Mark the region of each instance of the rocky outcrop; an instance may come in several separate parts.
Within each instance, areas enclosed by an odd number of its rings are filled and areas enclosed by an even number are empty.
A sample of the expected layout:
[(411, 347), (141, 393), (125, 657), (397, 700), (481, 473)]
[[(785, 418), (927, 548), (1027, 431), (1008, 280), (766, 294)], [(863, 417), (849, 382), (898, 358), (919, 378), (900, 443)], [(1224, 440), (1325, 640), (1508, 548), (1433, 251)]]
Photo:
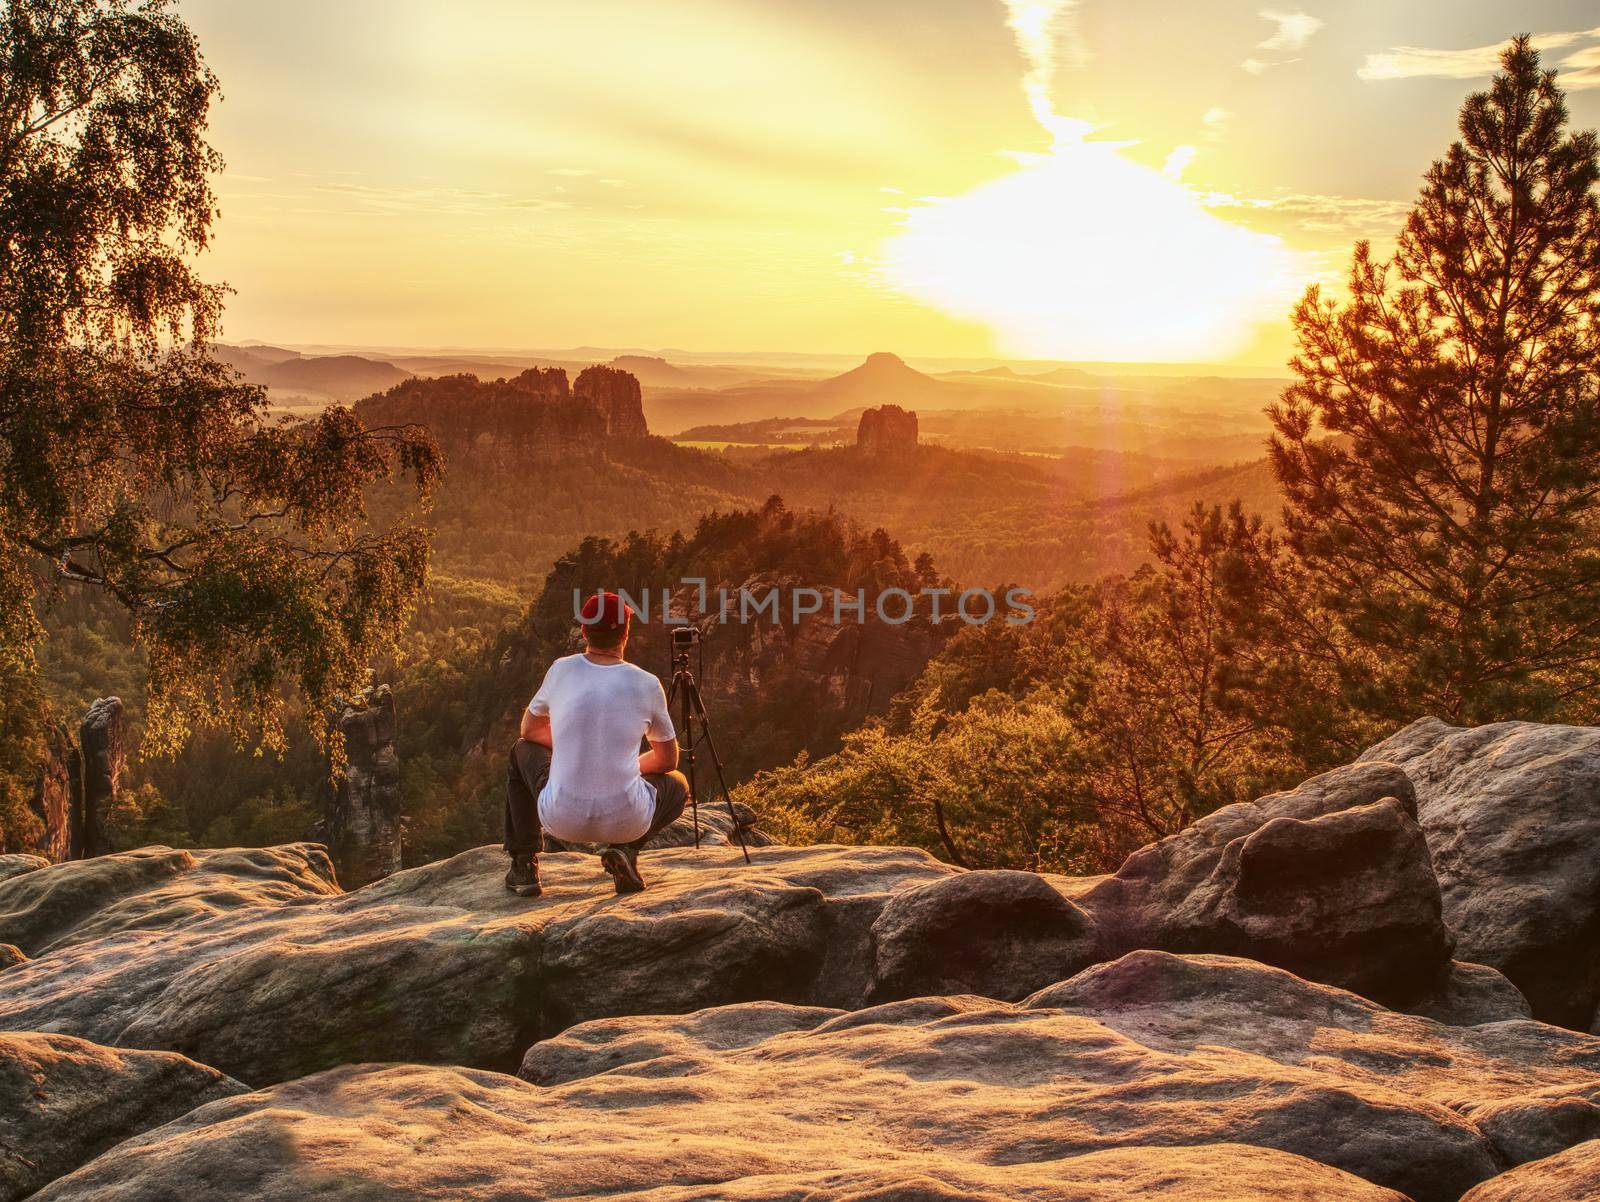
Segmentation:
[(0, 1034), (0, 1202), (16, 1202), (56, 1178), (77, 1169), (108, 1148), (212, 1101), (246, 1092), (243, 1086), (204, 1066), (172, 1054), (109, 1049), (61, 1034)]
[(1405, 1007), (1406, 1012), (1455, 1025), (1469, 1025), (1532, 1017), (1532, 1010), (1527, 1000), (1504, 975), (1488, 966), (1458, 961), (1453, 963), (1439, 988)]
[(45, 731), (45, 758), (38, 768), (30, 808), (38, 822), (38, 835), (32, 845), (33, 849), (49, 860), (58, 861), (69, 858), (72, 851), (72, 836), (76, 802), (80, 794), (81, 753), (73, 743), (68, 730), (59, 722), (50, 722)]
[[(906, 1062), (878, 1068), (870, 1063), (874, 1049), (893, 1057), (887, 1029), (875, 1039), (842, 1040), (835, 1056), (766, 1067), (732, 1057), (706, 1065), (662, 1064), (660, 1077), (616, 1074), (546, 1090), (511, 1077), (459, 1069), (377, 1066), (343, 1069), (202, 1108), (148, 1136), (131, 1141), (37, 1195), (40, 1202), (97, 1197), (191, 1198), (194, 1166), (204, 1165), (212, 1195), (295, 1202), (341, 1182), (395, 1199), (563, 1198), (579, 1202), (634, 1198), (665, 1202), (858, 1202), (862, 1200), (1096, 1202), (1217, 1197), (1217, 1183), (1225, 1181), (1229, 1202), (1407, 1202), (1400, 1194), (1307, 1158), (1262, 1147), (1188, 1139), (1175, 1147), (1116, 1146), (1115, 1135), (1056, 1142), (1072, 1118), (1049, 1110), (1061, 1094), (937, 1076), (930, 1051), (906, 1038)], [(896, 1090), (906, 1109), (882, 1109), (862, 1081)], [(1364, 1141), (1369, 1147), (1400, 1126), (1393, 1121)], [(1003, 1111), (984, 1111), (984, 1102), (1008, 1103)]]
[(649, 433), (642, 406), (642, 395), (638, 380), (630, 372), (603, 365), (586, 367), (578, 376), (573, 387), (573, 395), (588, 400), (600, 411), (605, 423), (605, 434), (610, 437), (643, 438)]
[(867, 930), (893, 891), (954, 872), (919, 851), (760, 847), (750, 868), (730, 846), (646, 852), (651, 889), (635, 898), (616, 898), (593, 856), (562, 852), (541, 857), (546, 895), (530, 903), (500, 886), (506, 859), (493, 847), (391, 876), (354, 893), (337, 894), (318, 851), (298, 846), (256, 852), (195, 853), (154, 849), (43, 869), (0, 886), (0, 937), (34, 958), (0, 975), (0, 1030), (54, 1029), (113, 1045), (180, 1051), (255, 1086), (358, 1060), (397, 1060), (512, 1068), (528, 1043), (577, 1022), (626, 1012), (688, 1012), (706, 1005), (759, 999), (861, 1006), (872, 988)]
[(1593, 1140), (1553, 1156), (1524, 1165), (1479, 1186), (1465, 1194), (1461, 1202), (1556, 1202), (1600, 1197), (1600, 1140)]
[(1600, 1121), (1600, 1038), (1526, 1018), (1527, 1002), (1495, 967), (1455, 960), (1410, 778), (1391, 762), (1367, 761), (1217, 814), (1132, 856), (1115, 876), (1089, 879), (960, 870), (908, 849), (753, 845), (748, 867), (727, 837), (754, 817), (710, 809), (706, 846), (692, 850), (681, 822), (643, 860), (649, 891), (618, 898), (591, 854), (545, 854), (543, 897), (521, 900), (501, 888), (504, 855), (486, 847), (341, 893), (326, 854), (315, 846), (201, 852), (154, 848), (26, 870), (1, 881), (0, 1030), (84, 1039), (77, 1060), (167, 1054), (163, 1063), (216, 1069), (217, 1101), (136, 1118), (96, 1160), (63, 1160), (40, 1198), (303, 1197), (336, 1182), (377, 1196), (716, 1199), (1006, 1198), (1455, 1199), (1585, 1197)]
[(546, 399), (567, 398), (571, 393), (566, 370), (556, 367), (530, 367), (509, 381), (510, 385), (518, 390)]
[(1527, 1021), (1461, 1029), (1389, 1012), (1356, 996), (1247, 961), (1144, 952), (1095, 968), (1017, 1004), (966, 996), (919, 998), (857, 1011), (757, 1002), (673, 1016), (612, 1017), (575, 1026), (530, 1048), (516, 1077), (458, 1068), (382, 1065), (348, 1066), (205, 1107), (118, 1148), (51, 1188), (42, 1198), (185, 1196), (183, 1174), (197, 1164), (215, 1166), (207, 1187), (230, 1196), (293, 1198), (355, 1166), (364, 1189), (399, 1197), (527, 1197), (719, 1199), (1019, 1198), (1405, 1199), (1450, 1202), (1512, 1163), (1512, 1153), (1469, 1116), (1474, 1110), (1529, 1097), (1583, 1099), (1600, 1075), (1600, 1040)]
[(75, 858), (101, 856), (113, 850), (112, 816), (118, 800), (121, 775), (126, 755), (123, 706), (119, 697), (96, 699), (82, 721), (79, 732), (82, 757), (81, 814), (72, 853)]
[(918, 425), (917, 414), (893, 404), (886, 404), (878, 407), (866, 409), (859, 419), (856, 446), (860, 452), (875, 457), (903, 458), (914, 454), (918, 443)]
[(471, 374), (410, 380), (355, 404), (355, 413), (370, 427), (418, 424), (429, 429), (449, 459), (504, 473), (523, 472), (530, 461), (544, 461), (555, 454), (598, 453), (609, 438), (635, 439), (648, 435), (638, 382), (629, 373), (606, 367), (588, 367), (570, 388), (565, 369), (534, 367), (509, 380), (481, 381)]
[(325, 824), (326, 840), (340, 880), (348, 889), (364, 885), (400, 870), (402, 851), (402, 825), (399, 764), (395, 744), (397, 730), (395, 701), (387, 684), (366, 690), (358, 700), (340, 705), (331, 723), (342, 738), (346, 761), (337, 783), (330, 788)]
[(0, 970), (5, 969), (24, 962), (27, 958), (21, 950), (13, 945), (0, 942)]
[(1372, 763), (1342, 768), (1307, 781), (1296, 789), (1220, 809), (1181, 832), (1132, 854), (1115, 875), (1086, 890), (1077, 900), (1098, 924), (1101, 960), (1138, 948), (1247, 956), (1396, 1005), (1416, 1003), (1442, 989), (1450, 972), (1454, 940), (1442, 919), (1440, 892), (1416, 818), (1417, 802), (1406, 774), (1390, 764)]
[(15, 877), (48, 866), (51, 861), (45, 857), (28, 853), (0, 854), (0, 883)]
[(1068, 977), (1095, 960), (1095, 932), (1090, 918), (1042, 877), (1028, 872), (988, 871), (949, 876), (900, 893), (890, 900), (871, 927), (875, 1000), (969, 992), (1010, 1000), (1019, 999), (1048, 983)]
[(1528, 997), (1538, 1018), (1585, 1030), (1595, 1023), (1600, 993), (1600, 784), (1600, 728), (1512, 722), (1465, 729), (1423, 718), (1365, 753), (1362, 759), (1397, 764), (1414, 781), (1419, 823), (1427, 841), (1442, 894), (1445, 921), (1457, 937), (1461, 958), (1498, 968)]

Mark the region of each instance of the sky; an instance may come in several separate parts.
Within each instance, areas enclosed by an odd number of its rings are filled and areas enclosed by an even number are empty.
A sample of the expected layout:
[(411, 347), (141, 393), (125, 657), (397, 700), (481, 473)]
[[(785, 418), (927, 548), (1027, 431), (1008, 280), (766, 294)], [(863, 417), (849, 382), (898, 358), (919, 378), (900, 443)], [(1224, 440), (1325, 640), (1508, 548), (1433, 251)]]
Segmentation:
[(216, 184), (222, 214), (201, 272), (232, 287), (224, 338), (300, 344), (514, 349), (588, 346), (1130, 361), (1199, 361), (1280, 367), (1292, 348), (1286, 311), (1308, 282), (1338, 285), (1355, 239), (1392, 242), (1429, 163), (1450, 145), (1461, 100), (1490, 77), (1498, 43), (1532, 32), (1566, 87), (1575, 126), (1600, 126), (1600, 10), (1592, 0), (1266, 0), (560, 0), (273, 0), (178, 0), (223, 88), (211, 135), (229, 165)]

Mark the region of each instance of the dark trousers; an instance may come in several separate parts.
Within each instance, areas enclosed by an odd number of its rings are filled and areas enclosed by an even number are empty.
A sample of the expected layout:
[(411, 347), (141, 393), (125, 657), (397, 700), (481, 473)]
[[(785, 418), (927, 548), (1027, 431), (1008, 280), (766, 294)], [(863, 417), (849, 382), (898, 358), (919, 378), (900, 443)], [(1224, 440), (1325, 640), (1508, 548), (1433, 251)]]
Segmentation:
[[(511, 751), (508, 767), (505, 816), (505, 849), (511, 853), (539, 851), (542, 837), (537, 808), (537, 799), (548, 780), (552, 755), (551, 749), (520, 738)], [(688, 798), (687, 780), (680, 771), (648, 774), (643, 778), (655, 788), (655, 808), (650, 826), (646, 833), (630, 843), (618, 845), (638, 851), (649, 838), (682, 815)]]

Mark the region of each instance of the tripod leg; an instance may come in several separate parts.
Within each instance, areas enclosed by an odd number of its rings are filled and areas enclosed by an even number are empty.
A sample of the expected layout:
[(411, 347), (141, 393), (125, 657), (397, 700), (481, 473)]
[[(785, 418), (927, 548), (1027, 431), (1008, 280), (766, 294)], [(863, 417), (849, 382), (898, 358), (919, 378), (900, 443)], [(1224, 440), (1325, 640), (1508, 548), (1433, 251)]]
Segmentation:
[(694, 721), (693, 700), (690, 690), (685, 684), (686, 671), (679, 671), (674, 676), (668, 696), (668, 713), (674, 699), (680, 699), (679, 738), (690, 799), (695, 849), (700, 849), (700, 825), (698, 815), (698, 795), (696, 786)]
[(702, 736), (705, 741), (708, 753), (717, 776), (719, 786), (728, 811), (732, 828), (746, 863), (750, 864), (751, 858), (731, 798), (731, 794), (727, 786), (723, 765), (714, 743), (709, 722), (706, 717), (697, 684), (691, 679), (687, 685), (692, 704), (700, 713), (703, 729)]

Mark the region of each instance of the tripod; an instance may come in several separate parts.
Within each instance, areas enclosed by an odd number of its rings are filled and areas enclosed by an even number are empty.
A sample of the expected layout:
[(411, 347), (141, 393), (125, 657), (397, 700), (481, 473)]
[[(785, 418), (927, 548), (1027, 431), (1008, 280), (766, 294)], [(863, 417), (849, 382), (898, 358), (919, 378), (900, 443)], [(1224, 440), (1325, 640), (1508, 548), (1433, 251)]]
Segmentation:
[[(668, 712), (676, 701), (679, 707), (679, 732), (692, 809), (695, 847), (700, 848), (700, 830), (696, 776), (696, 753), (702, 743), (716, 774), (717, 786), (727, 807), (733, 832), (748, 865), (751, 859), (727, 785), (723, 765), (715, 747), (709, 720), (695, 675), (690, 668), (690, 645), (699, 645), (698, 630), (679, 628), (673, 636), (672, 680), (667, 696)], [(703, 671), (703, 649), (700, 663)]]

